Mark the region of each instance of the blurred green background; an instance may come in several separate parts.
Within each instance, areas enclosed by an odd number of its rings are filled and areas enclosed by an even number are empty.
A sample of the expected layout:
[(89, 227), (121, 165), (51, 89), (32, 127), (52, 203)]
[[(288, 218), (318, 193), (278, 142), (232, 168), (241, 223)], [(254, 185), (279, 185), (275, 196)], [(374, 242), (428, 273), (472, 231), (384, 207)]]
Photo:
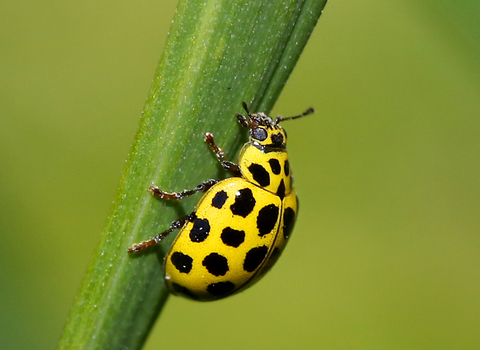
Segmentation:
[[(214, 303), (199, 303), (172, 297), (147, 342), (146, 349), (158, 349), (164, 340), (163, 349), (288, 349), (480, 349), (480, 3), (424, 0), (369, 1), (355, 2), (330, 1), (310, 41), (272, 114), (293, 115), (313, 105), (318, 113), (303, 120), (288, 123), (289, 149), (302, 208), (293, 239), (277, 265), (258, 285), (234, 297)], [(176, 5), (170, 1), (100, 3), (88, 0), (80, 3), (49, 1), (4, 2), (0, 15), (0, 250), (0, 349), (55, 349), (111, 205)]]

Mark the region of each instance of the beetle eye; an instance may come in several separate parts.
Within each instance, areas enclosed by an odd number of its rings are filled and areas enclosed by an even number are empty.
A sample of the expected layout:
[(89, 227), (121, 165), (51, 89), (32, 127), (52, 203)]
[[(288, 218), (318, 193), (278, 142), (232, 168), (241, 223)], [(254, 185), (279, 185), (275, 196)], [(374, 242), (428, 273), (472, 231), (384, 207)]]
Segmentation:
[(259, 141), (263, 141), (267, 139), (267, 132), (265, 129), (261, 128), (255, 128), (251, 130), (251, 137)]

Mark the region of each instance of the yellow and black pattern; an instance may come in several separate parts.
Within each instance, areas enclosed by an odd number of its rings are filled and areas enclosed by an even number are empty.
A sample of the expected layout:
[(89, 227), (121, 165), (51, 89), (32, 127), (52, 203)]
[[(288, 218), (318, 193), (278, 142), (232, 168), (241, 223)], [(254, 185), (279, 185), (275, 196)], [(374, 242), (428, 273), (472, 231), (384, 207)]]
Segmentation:
[(177, 294), (200, 300), (213, 300), (234, 293), (246, 285), (263, 266), (273, 250), (279, 232), (283, 231), (281, 227), (283, 205), (279, 197), (262, 189), (243, 179), (231, 178), (219, 182), (204, 195), (191, 217), (178, 235), (165, 259), (165, 278), (170, 290)]
[(248, 116), (236, 115), (241, 125), (250, 129), (250, 138), (241, 151), (237, 164), (226, 160), (225, 153), (215, 144), (212, 133), (205, 134), (206, 141), (221, 164), (233, 177), (220, 181), (211, 179), (203, 182), (192, 190), (186, 190), (176, 193), (167, 193), (155, 187), (150, 188), (153, 194), (161, 199), (180, 200), (200, 191), (205, 193), (191, 214), (172, 223), (170, 228), (149, 240), (136, 244), (129, 248), (129, 252), (139, 251), (159, 242), (174, 230), (181, 228), (164, 260), (165, 283), (172, 293), (196, 300), (207, 301), (221, 299), (249, 287), (261, 278), (275, 263), (285, 247), (293, 229), (298, 210), (297, 196), (292, 186), (292, 175), (286, 149), (286, 134), (279, 123), (285, 120), (298, 118), (313, 112), (312, 108), (297, 116), (286, 118), (279, 117), (274, 120), (263, 113), (251, 114), (244, 102)]

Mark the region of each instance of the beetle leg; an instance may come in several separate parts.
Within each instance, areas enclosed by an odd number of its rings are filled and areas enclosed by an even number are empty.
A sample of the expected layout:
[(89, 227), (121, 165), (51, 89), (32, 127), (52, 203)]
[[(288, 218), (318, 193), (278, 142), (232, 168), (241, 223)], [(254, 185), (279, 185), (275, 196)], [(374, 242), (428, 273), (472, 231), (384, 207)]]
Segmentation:
[(190, 214), (179, 219), (171, 223), (170, 228), (167, 230), (148, 240), (138, 243), (133, 244), (131, 247), (127, 248), (128, 252), (131, 253), (141, 251), (151, 246), (160, 242), (168, 236), (172, 232), (177, 229), (182, 228), (185, 223), (191, 218), (192, 214)]
[(226, 156), (223, 150), (217, 146), (214, 140), (213, 134), (207, 132), (205, 135), (205, 141), (211, 149), (222, 166), (228, 173), (235, 177), (241, 177), (241, 172), (238, 164), (231, 162), (226, 160)]
[(210, 179), (203, 182), (191, 190), (184, 190), (180, 192), (174, 192), (170, 193), (162, 191), (158, 187), (154, 186), (150, 187), (149, 189), (152, 193), (155, 196), (162, 199), (177, 200), (181, 200), (186, 197), (190, 196), (198, 192), (205, 192), (218, 182), (218, 181), (214, 179)]

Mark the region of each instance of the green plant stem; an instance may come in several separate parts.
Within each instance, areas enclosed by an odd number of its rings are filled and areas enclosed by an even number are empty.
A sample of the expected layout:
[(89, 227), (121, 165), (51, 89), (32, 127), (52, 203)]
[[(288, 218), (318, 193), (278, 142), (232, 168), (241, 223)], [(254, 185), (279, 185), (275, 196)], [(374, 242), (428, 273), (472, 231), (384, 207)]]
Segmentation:
[(134, 255), (127, 255), (126, 248), (134, 243), (150, 238), (166, 228), (174, 219), (191, 211), (198, 197), (177, 203), (169, 203), (154, 199), (146, 190), (154, 183), (164, 190), (174, 191), (194, 187), (207, 178), (219, 178), (222, 174), (219, 165), (203, 143), (203, 134), (208, 131), (214, 133), (217, 143), (224, 148), (231, 161), (246, 138), (234, 117), (236, 112), (242, 112), (241, 101), (246, 101), (252, 111), (270, 111), (300, 55), (324, 7), (326, 0), (239, 1), (225, 0), (181, 0), (142, 116), (141, 121), (109, 218), (60, 342), (59, 349), (140, 349), (168, 296), (162, 280), (162, 259), (173, 237), (153, 249)]

